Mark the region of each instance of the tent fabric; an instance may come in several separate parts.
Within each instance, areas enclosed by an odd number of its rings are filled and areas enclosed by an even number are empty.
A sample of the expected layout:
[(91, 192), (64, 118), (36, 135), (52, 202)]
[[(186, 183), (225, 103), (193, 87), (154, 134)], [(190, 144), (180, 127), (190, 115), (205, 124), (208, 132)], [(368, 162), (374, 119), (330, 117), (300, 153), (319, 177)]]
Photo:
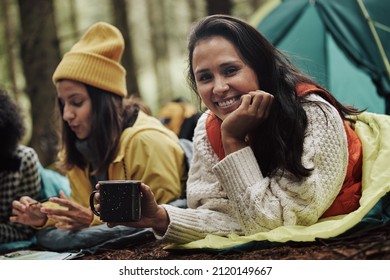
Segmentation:
[(363, 148), (363, 166), (362, 189), (362, 196), (360, 200), (360, 207), (356, 210), (348, 214), (325, 218), (310, 226), (282, 226), (267, 232), (261, 232), (247, 236), (240, 236), (236, 234), (231, 234), (225, 237), (209, 234), (203, 239), (184, 244), (171, 244), (166, 246), (165, 249), (170, 250), (180, 250), (184, 249), (203, 250), (231, 250), (234, 248), (253, 248), (254, 246), (261, 247), (290, 242), (312, 242), (318, 239), (328, 239), (364, 231), (376, 227), (390, 223), (390, 166), (389, 162), (390, 156), (390, 116), (366, 112), (358, 115), (355, 130), (362, 142)]
[[(254, 15), (255, 20), (251, 23), (274, 45), (288, 54), (301, 68), (343, 101), (362, 109), (377, 113), (390, 113), (390, 68), (388, 60), (390, 56), (390, 18), (387, 14), (390, 10), (390, 1), (374, 0), (289, 0), (279, 1), (271, 0), (274, 9), (260, 7), (258, 13), (263, 13), (261, 18)], [(357, 72), (356, 76), (351, 77), (353, 72)], [(268, 13), (264, 13), (263, 9), (267, 9)], [(335, 55), (338, 50), (341, 54)], [(336, 70), (337, 74), (331, 75)], [(364, 100), (359, 103), (360, 99)]]
[[(327, 28), (331, 33), (335, 39), (336, 43), (341, 47), (347, 56), (364, 70), (369, 73), (377, 86), (380, 94), (390, 94), (390, 77), (379, 51), (373, 35), (367, 22), (364, 18), (361, 10), (356, 0), (332, 1), (317, 1), (318, 10)], [(381, 15), (380, 20), (386, 25), (390, 27), (390, 17), (383, 12), (390, 10), (390, 1), (374, 1), (362, 1), (371, 11), (371, 15)], [(382, 40), (385, 44), (384, 46), (387, 51), (387, 57), (390, 57), (390, 35), (382, 36)], [(356, 15), (360, 15), (359, 19)]]

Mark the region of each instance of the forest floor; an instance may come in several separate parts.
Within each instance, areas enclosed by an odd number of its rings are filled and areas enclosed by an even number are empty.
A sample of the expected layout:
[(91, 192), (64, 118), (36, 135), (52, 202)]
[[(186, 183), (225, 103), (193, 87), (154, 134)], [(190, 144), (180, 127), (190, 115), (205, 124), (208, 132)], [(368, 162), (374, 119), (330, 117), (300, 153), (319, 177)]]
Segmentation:
[(126, 248), (116, 249), (104, 249), (92, 255), (85, 255), (79, 259), (92, 260), (342, 260), (346, 259), (353, 260), (390, 260), (390, 224), (350, 238), (319, 240), (315, 242), (301, 243), (295, 243), (292, 245), (283, 245), (253, 250), (237, 251), (210, 252), (200, 251), (182, 250), (168, 251), (163, 248), (167, 245), (153, 238), (139, 245), (133, 245)]

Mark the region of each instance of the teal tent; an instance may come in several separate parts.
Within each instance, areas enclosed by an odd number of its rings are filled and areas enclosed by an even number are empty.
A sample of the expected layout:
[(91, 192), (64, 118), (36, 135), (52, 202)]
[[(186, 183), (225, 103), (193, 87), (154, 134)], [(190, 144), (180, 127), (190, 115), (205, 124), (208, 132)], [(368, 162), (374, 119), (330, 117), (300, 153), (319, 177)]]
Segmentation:
[(279, 49), (285, 52), (297, 66), (332, 92), (341, 102), (376, 113), (390, 114), (390, 68), (388, 59), (390, 55), (390, 0), (271, 0), (263, 6), (254, 14), (251, 22), (259, 31)]

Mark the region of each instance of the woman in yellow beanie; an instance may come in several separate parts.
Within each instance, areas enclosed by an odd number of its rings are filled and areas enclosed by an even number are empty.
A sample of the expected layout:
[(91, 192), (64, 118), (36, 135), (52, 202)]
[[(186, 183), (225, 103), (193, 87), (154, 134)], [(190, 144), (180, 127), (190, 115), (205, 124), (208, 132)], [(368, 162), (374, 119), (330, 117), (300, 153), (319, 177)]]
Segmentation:
[[(135, 229), (111, 229), (102, 224), (89, 208), (89, 197), (98, 180), (113, 180), (124, 179), (141, 180), (151, 187), (158, 203), (169, 203), (180, 197), (186, 178), (186, 166), (185, 155), (177, 137), (173, 132), (163, 126), (158, 119), (146, 114), (130, 99), (126, 99), (127, 93), (125, 79), (126, 72), (120, 63), (124, 47), (124, 40), (119, 30), (110, 24), (99, 22), (88, 29), (81, 39), (64, 56), (53, 75), (53, 81), (57, 90), (58, 103), (62, 118), (62, 149), (60, 155), (61, 163), (66, 170), (71, 186), (70, 199), (61, 193), (59, 198), (51, 198), (48, 204), (29, 205), (36, 201), (29, 197), (24, 197), (14, 202), (13, 221), (45, 229), (37, 234), (38, 245), (51, 250), (65, 250), (87, 248), (118, 236), (134, 233)], [(99, 225), (99, 232), (104, 232), (100, 236), (90, 227)], [(53, 203), (58, 207), (50, 207)]]

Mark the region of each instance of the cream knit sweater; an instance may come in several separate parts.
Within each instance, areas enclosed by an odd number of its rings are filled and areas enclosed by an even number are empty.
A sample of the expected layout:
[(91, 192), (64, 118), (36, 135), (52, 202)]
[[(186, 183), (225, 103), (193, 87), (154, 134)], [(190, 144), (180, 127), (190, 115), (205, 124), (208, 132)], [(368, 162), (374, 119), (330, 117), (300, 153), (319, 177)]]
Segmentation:
[(310, 225), (316, 222), (322, 214), (331, 204), (339, 192), (345, 177), (348, 160), (348, 151), (347, 140), (342, 121), (334, 107), (319, 97), (312, 94), (306, 98), (311, 101), (318, 101), (303, 104), (308, 118), (308, 125), (304, 142), (302, 161), (305, 167), (314, 169), (310, 176), (300, 181), (295, 180), (287, 173), (277, 172), (276, 176), (270, 177), (263, 177), (251, 148), (247, 147), (229, 155), (220, 161), (208, 141), (205, 124), (207, 112), (200, 117), (194, 136), (194, 152), (187, 185), (187, 199), (189, 208), (185, 209), (178, 208), (168, 205), (164, 205), (170, 218), (170, 225), (163, 238), (167, 241), (179, 243), (184, 243), (204, 238), (208, 234), (212, 234), (224, 236), (234, 232), (240, 235), (248, 235), (286, 225)]

